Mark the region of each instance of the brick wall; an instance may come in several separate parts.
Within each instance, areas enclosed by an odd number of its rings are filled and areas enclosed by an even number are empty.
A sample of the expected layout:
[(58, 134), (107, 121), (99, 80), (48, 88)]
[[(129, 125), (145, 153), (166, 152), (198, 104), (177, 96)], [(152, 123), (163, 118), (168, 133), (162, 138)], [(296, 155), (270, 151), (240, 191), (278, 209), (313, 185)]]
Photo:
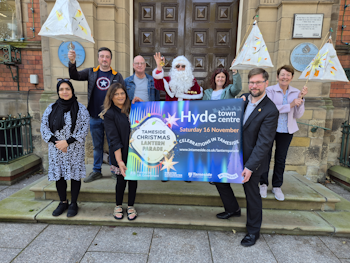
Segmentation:
[[(348, 6), (345, 10), (344, 23), (343, 22), (343, 16), (344, 12), (345, 0), (341, 0), (340, 7), (338, 25), (337, 32), (336, 45), (341, 46), (347, 46), (341, 42), (345, 42), (350, 43), (350, 0), (345, 1)], [(330, 97), (335, 98), (350, 98), (350, 83), (340, 82), (334, 82), (331, 84)], [(339, 54), (338, 57), (341, 64), (344, 68), (350, 68), (350, 55), (343, 55)], [(343, 31), (343, 37), (341, 38), (342, 29), (342, 25), (346, 26)], [(350, 45), (348, 47), (350, 50)], [(338, 53), (340, 52), (338, 49)]]
[[(19, 89), (22, 91), (26, 91), (29, 89), (44, 89), (43, 78), (42, 55), (41, 50), (32, 50), (29, 48), (25, 48), (21, 50), (22, 64), (19, 65)], [(26, 37), (26, 41), (40, 41), (41, 37), (38, 34), (40, 30), (40, 13), (39, 0), (34, 0), (34, 18), (35, 36), (33, 39), (33, 32), (31, 29), (33, 26), (33, 19), (32, 21), (33, 14), (31, 10), (32, 6), (30, 2), (26, 5), (27, 9), (23, 12), (28, 12), (28, 21), (23, 21), (25, 22), (23, 28)], [(13, 81), (10, 70), (5, 66), (7, 65), (0, 64), (0, 90), (17, 90), (17, 82)], [(30, 84), (30, 74), (36, 74), (39, 78), (39, 84), (35, 86), (34, 84)], [(16, 74), (16, 69), (12, 66), (12, 71), (15, 76)]]

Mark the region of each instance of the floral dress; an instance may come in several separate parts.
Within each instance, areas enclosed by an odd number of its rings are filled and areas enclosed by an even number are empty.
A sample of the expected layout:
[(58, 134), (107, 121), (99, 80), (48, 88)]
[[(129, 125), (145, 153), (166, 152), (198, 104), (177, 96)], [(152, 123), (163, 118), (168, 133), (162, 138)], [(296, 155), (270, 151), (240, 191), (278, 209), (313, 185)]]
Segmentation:
[[(48, 145), (48, 156), (49, 162), (48, 177), (49, 181), (57, 181), (62, 177), (66, 180), (74, 179), (78, 181), (86, 176), (85, 159), (85, 141), (88, 131), (90, 115), (85, 106), (78, 102), (79, 108), (75, 128), (73, 134), (71, 132), (71, 117), (70, 112), (66, 112), (64, 115), (65, 124), (62, 130), (56, 131), (52, 133), (49, 127), (49, 116), (52, 110), (52, 103), (48, 106), (43, 115), (41, 125), (41, 134), (43, 139)], [(66, 154), (63, 151), (57, 149), (53, 143), (49, 141), (51, 136), (55, 136), (58, 140), (66, 140), (71, 137), (75, 138), (76, 141), (68, 145)]]

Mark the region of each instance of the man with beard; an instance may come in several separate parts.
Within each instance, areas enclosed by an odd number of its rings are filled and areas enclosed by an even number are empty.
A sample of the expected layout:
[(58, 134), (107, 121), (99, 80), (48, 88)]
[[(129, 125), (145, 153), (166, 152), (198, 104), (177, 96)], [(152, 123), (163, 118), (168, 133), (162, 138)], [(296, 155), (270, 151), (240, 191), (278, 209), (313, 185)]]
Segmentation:
[[(198, 84), (192, 73), (192, 67), (190, 62), (183, 56), (179, 56), (175, 58), (172, 62), (172, 67), (169, 74), (169, 77), (164, 77), (164, 73), (163, 69), (165, 58), (161, 56), (160, 51), (153, 56), (157, 64), (157, 67), (152, 73), (154, 80), (154, 85), (157, 90), (161, 90), (166, 92), (166, 101), (201, 100), (203, 96), (203, 89)], [(192, 181), (184, 181), (189, 183)], [(162, 182), (166, 182), (164, 179)]]
[(198, 100), (202, 99), (203, 95), (203, 89), (198, 84), (192, 73), (192, 67), (190, 62), (183, 56), (179, 56), (175, 58), (172, 62), (172, 67), (169, 74), (169, 77), (164, 77), (163, 65), (165, 60), (158, 51), (154, 56), (154, 58), (157, 64), (157, 68), (153, 72), (153, 76), (155, 84), (155, 89), (166, 91), (166, 101)]
[[(243, 127), (242, 132), (243, 138), (242, 142), (243, 146), (243, 157), (244, 169), (242, 173), (243, 179), (243, 185), (246, 197), (247, 217), (246, 228), (248, 232), (241, 242), (241, 245), (246, 247), (254, 245), (260, 235), (260, 231), (262, 220), (262, 202), (260, 194), (259, 183), (261, 175), (268, 170), (269, 161), (267, 153), (270, 149), (274, 140), (277, 127), (279, 112), (273, 102), (267, 97), (265, 89), (268, 85), (268, 74), (264, 69), (256, 68), (250, 71), (248, 75), (248, 83), (250, 94), (244, 94), (245, 98), (249, 98), (245, 102), (245, 110), (243, 120)], [(241, 210), (236, 199), (229, 183), (215, 183), (225, 208), (225, 212), (220, 213), (215, 216), (220, 219), (227, 219), (233, 216), (241, 216)]]

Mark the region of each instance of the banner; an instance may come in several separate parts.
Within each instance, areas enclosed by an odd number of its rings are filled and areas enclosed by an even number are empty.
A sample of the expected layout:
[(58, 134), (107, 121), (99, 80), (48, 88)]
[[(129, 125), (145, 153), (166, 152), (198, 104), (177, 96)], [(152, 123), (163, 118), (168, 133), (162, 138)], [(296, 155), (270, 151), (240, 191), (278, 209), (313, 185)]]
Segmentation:
[(200, 101), (146, 102), (132, 104), (130, 118), (131, 131), (127, 164), (126, 180), (167, 180), (241, 183), (243, 179), (241, 174), (243, 170), (242, 139), (242, 126), (244, 107), (243, 99), (228, 99), (215, 101)]

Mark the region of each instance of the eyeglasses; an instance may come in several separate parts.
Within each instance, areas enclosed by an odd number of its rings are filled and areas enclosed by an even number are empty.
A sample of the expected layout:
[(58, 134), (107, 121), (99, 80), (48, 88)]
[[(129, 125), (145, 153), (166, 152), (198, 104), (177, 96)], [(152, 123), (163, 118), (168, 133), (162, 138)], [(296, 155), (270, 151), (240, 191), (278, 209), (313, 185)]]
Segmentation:
[(70, 81), (70, 78), (57, 78), (57, 80), (58, 82), (63, 80), (64, 81)]
[(261, 86), (262, 84), (266, 82), (266, 80), (264, 81), (250, 82), (248, 82), (249, 87), (250, 86), (254, 86), (256, 83), (257, 86)]
[(181, 68), (185, 69), (186, 65), (176, 65), (176, 67), (177, 69), (181, 67)]
[(142, 65), (140, 66), (147, 64), (144, 62), (138, 62), (136, 63), (133, 64), (139, 66)]

